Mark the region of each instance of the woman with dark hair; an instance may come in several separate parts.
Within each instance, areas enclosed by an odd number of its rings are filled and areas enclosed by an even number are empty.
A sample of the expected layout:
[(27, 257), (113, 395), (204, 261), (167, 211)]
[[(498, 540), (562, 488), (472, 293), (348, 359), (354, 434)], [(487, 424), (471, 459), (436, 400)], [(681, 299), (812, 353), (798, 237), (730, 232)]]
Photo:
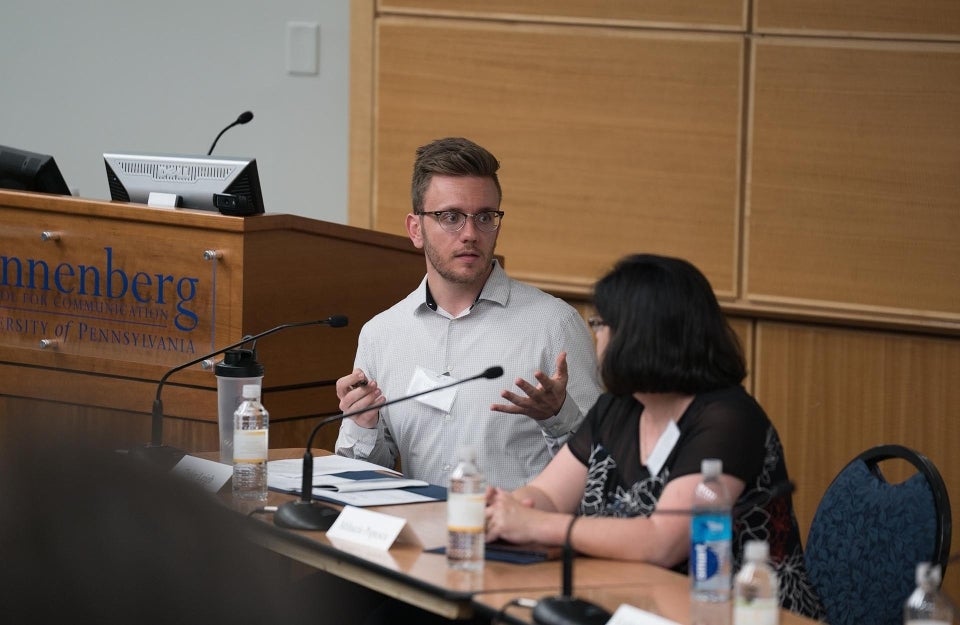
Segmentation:
[(752, 538), (769, 541), (771, 558), (781, 580), (781, 604), (789, 610), (819, 618), (820, 604), (806, 577), (798, 528), (790, 496), (771, 497), (773, 487), (789, 482), (782, 447), (775, 428), (757, 402), (740, 385), (747, 372), (739, 343), (724, 317), (708, 281), (696, 267), (682, 259), (643, 254), (626, 257), (594, 286), (594, 305), (599, 316), (589, 319), (596, 334), (598, 359), (606, 389), (581, 426), (539, 476), (513, 492), (492, 489), (488, 494), (487, 539), (562, 544), (567, 538), (579, 553), (600, 557), (646, 561), (685, 572), (690, 548), (690, 518), (682, 514), (657, 514), (657, 510), (690, 510), (704, 457), (723, 460), (722, 480), (736, 505), (734, 524), (734, 566), (738, 569), (744, 543)]

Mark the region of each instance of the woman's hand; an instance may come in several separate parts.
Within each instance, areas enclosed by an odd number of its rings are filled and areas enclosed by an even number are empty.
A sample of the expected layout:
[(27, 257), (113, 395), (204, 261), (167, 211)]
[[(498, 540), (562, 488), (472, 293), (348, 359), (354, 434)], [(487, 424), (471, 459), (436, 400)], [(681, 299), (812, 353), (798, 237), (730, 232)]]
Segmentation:
[(487, 506), (485, 511), (486, 521), (486, 542), (501, 539), (511, 542), (520, 543), (538, 541), (536, 530), (537, 521), (550, 513), (534, 509), (534, 503), (532, 499), (517, 499), (510, 492), (500, 489), (488, 489), (487, 496)]

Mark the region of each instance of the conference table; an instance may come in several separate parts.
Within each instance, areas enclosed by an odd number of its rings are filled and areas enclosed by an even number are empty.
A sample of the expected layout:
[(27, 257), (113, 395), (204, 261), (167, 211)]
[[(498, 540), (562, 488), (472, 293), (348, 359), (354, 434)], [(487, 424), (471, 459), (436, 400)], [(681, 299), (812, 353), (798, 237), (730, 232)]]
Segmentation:
[[(388, 550), (377, 549), (358, 543), (330, 538), (324, 531), (289, 530), (276, 526), (270, 513), (256, 515), (251, 540), (273, 552), (313, 569), (324, 571), (386, 595), (451, 619), (467, 617), (477, 612), (493, 616), (519, 598), (536, 599), (561, 594), (562, 568), (559, 559), (525, 564), (486, 561), (482, 571), (470, 572), (448, 568), (444, 555), (427, 551), (446, 544), (446, 503), (441, 501), (367, 508), (374, 511), (405, 519), (405, 529)], [(684, 576), (658, 566), (642, 563), (577, 556), (573, 562), (573, 596), (594, 602), (613, 612), (622, 604), (628, 604), (682, 624), (689, 623), (689, 580)], [(503, 611), (504, 622), (533, 623), (531, 609), (513, 606)], [(270, 451), (270, 460), (301, 457), (303, 449), (274, 449)], [(798, 625), (817, 622), (783, 611), (780, 619), (783, 625)], [(296, 498), (292, 495), (270, 491), (267, 506), (276, 506)]]
[[(575, 583), (573, 596), (602, 606), (612, 613), (621, 605), (626, 604), (683, 625), (691, 623), (689, 599), (689, 582), (686, 576), (665, 570), (669, 575), (662, 578), (649, 569), (659, 568), (648, 564), (637, 564), (632, 576), (614, 583), (604, 584), (588, 583), (586, 579), (582, 583)], [(536, 600), (556, 595), (558, 590), (555, 585), (552, 589), (535, 592), (505, 591), (478, 592), (473, 598), (474, 607), (487, 615), (499, 615), (498, 623), (511, 623), (515, 625), (529, 625), (533, 623), (532, 610), (515, 607), (504, 608), (519, 597)], [(779, 625), (806, 625), (820, 623), (785, 610), (780, 610)]]

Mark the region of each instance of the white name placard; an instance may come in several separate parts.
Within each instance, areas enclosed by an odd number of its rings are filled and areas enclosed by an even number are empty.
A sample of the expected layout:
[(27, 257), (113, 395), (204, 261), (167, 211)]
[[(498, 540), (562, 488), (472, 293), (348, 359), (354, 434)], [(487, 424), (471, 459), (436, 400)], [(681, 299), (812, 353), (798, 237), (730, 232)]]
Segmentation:
[(231, 479), (233, 471), (232, 466), (188, 455), (186, 455), (170, 470), (172, 474), (197, 484), (207, 491), (216, 493)]
[(680, 625), (674, 621), (662, 617), (627, 604), (621, 604), (606, 625)]
[(389, 549), (400, 533), (406, 523), (405, 519), (385, 514), (351, 506), (346, 506), (342, 510), (334, 523), (327, 532), (328, 537), (345, 540), (383, 551)]

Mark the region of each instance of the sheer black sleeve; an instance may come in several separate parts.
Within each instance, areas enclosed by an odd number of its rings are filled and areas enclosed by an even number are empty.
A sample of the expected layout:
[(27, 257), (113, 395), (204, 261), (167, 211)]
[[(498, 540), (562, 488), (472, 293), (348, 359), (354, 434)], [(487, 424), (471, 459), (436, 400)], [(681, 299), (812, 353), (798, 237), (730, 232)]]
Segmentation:
[(718, 458), (722, 460), (724, 473), (738, 478), (748, 484), (762, 469), (765, 457), (765, 442), (770, 423), (762, 409), (741, 387), (736, 387), (699, 395), (683, 417), (681, 424), (682, 438), (676, 449), (676, 458), (672, 463), (671, 478), (700, 472), (701, 461), (705, 458)]
[(589, 461), (591, 451), (595, 442), (602, 439), (602, 431), (605, 426), (609, 427), (607, 418), (610, 414), (612, 406), (616, 403), (614, 396), (604, 392), (588, 413), (578, 429), (571, 437), (567, 443), (570, 450), (577, 459), (586, 466)]

